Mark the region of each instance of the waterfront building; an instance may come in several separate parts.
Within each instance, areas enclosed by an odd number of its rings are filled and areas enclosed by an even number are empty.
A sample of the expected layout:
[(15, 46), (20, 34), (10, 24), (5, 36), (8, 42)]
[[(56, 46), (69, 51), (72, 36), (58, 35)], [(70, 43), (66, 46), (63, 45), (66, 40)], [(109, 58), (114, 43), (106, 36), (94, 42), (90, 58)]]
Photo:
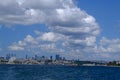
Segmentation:
[(35, 56), (35, 60), (38, 60), (38, 56), (36, 54)]
[(61, 60), (60, 54), (59, 56), (58, 53), (55, 57), (55, 60)]
[(25, 59), (28, 59), (28, 55), (27, 56), (26, 54)]
[(53, 58), (54, 57), (50, 56), (50, 60), (53, 60)]
[(12, 57), (16, 57), (16, 55), (14, 54), (6, 54), (6, 60), (8, 60)]
[(5, 58), (4, 57), (0, 57), (0, 60), (4, 60)]

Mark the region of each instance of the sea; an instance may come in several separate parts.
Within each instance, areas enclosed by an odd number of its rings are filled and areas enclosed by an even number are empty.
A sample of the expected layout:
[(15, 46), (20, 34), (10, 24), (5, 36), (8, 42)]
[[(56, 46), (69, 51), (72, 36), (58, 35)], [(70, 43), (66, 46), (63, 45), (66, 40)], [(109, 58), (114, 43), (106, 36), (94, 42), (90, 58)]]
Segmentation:
[(98, 66), (68, 66), (52, 65), (0, 65), (0, 80), (120, 80), (120, 67), (114, 67)]

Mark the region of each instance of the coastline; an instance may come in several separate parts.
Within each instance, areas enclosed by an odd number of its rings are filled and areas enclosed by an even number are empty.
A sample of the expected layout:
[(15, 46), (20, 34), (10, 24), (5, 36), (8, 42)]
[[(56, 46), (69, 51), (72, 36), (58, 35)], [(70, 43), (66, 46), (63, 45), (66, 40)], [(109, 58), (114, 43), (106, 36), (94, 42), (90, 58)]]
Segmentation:
[(3, 65), (9, 65), (13, 66), (11, 65), (16, 66), (14, 65), (21, 66), (62, 66), (75, 67), (118, 67), (119, 69), (120, 66), (113, 66), (101, 65), (88, 66), (82, 65), (75, 65), (77, 66), (69, 65), (59, 65), (47, 64), (41, 64), (43, 65), (39, 64), (0, 64), (0, 66)]

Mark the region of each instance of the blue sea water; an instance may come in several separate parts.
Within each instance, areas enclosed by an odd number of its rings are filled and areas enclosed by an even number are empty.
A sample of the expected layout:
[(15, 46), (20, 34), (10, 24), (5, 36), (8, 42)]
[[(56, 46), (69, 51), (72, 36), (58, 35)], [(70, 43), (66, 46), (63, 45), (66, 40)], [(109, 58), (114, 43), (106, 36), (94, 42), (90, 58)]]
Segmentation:
[(110, 67), (90, 66), (92, 67), (88, 66), (56, 66), (40, 65), (0, 65), (0, 80), (120, 80), (120, 67)]

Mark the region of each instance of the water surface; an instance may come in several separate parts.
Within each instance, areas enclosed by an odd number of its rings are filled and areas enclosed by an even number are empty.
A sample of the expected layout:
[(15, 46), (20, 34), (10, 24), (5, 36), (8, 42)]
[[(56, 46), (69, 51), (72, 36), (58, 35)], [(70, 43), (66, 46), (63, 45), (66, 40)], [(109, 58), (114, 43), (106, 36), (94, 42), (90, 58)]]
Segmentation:
[(104, 67), (96, 66), (92, 67), (91, 65), (91, 67), (85, 66), (87, 67), (83, 66), (78, 66), (80, 67), (72, 66), (56, 66), (40, 65), (0, 65), (0, 80), (120, 80), (120, 67)]

